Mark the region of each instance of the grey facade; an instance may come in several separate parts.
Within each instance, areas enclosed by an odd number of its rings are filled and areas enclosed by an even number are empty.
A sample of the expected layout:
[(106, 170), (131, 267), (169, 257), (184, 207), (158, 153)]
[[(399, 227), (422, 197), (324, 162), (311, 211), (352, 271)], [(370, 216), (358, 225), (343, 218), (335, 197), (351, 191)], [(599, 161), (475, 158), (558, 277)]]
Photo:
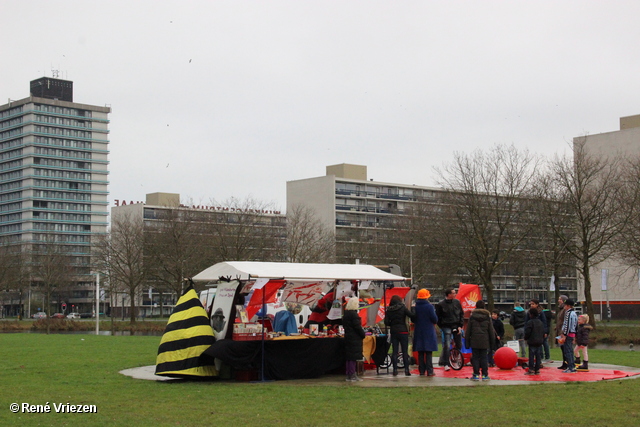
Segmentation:
[(73, 85), (70, 81), (48, 78), (31, 81), (29, 97), (0, 105), (0, 243), (5, 244), (20, 244), (27, 250), (38, 243), (53, 241), (73, 255), (77, 283), (67, 295), (58, 297), (77, 311), (90, 311), (94, 300), (95, 277), (92, 273), (91, 246), (96, 235), (106, 233), (107, 222), (108, 170), (108, 129), (110, 108), (73, 102)]
[[(287, 212), (297, 205), (306, 206), (314, 210), (321, 221), (335, 231), (336, 240), (337, 262), (351, 263), (356, 262), (353, 249), (367, 245), (385, 245), (388, 234), (394, 230), (393, 225), (396, 219), (403, 216), (418, 204), (439, 203), (443, 190), (438, 188), (423, 186), (381, 182), (368, 180), (366, 166), (342, 164), (326, 167), (326, 176), (291, 181), (287, 182)], [(549, 302), (547, 290), (550, 280), (538, 266), (531, 265), (526, 275), (517, 275), (506, 266), (500, 273), (494, 276), (494, 296), (496, 305), (505, 309), (512, 307), (514, 302), (534, 298)], [(577, 297), (576, 271), (569, 271), (560, 280), (562, 293), (566, 293), (573, 298)], [(404, 266), (403, 271), (405, 276), (409, 277), (409, 251), (406, 250), (406, 259), (389, 259), (385, 264), (397, 263)], [(420, 286), (432, 287), (428, 280)], [(440, 293), (434, 293), (437, 299)]]

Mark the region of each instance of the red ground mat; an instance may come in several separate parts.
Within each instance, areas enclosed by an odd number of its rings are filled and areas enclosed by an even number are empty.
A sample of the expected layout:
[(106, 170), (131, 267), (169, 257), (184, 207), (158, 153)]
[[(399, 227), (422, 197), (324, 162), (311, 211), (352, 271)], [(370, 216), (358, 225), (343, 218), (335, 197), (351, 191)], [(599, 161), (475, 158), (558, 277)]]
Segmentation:
[[(551, 365), (540, 370), (540, 375), (525, 375), (526, 370), (519, 367), (509, 370), (504, 370), (497, 368), (489, 368), (489, 377), (493, 380), (526, 381), (558, 381), (562, 382), (577, 381), (596, 381), (628, 377), (640, 374), (636, 372), (627, 372), (619, 370), (603, 369), (590, 369), (589, 372), (580, 372), (569, 374), (564, 373), (556, 367)], [(458, 371), (453, 370), (445, 371), (443, 367), (436, 367), (435, 370), (436, 377), (456, 378), (469, 379), (473, 373), (471, 366), (466, 366)], [(418, 374), (418, 369), (412, 371), (413, 374)]]

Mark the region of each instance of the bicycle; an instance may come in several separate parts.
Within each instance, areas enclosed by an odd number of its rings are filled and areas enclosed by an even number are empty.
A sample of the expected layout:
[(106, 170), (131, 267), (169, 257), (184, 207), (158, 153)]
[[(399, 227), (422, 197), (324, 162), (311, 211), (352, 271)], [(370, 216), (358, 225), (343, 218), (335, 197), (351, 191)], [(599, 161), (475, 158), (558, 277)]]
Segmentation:
[[(451, 340), (450, 346), (449, 357), (449, 364), (453, 370), (461, 370), (466, 363), (468, 362), (465, 358), (465, 354), (463, 354), (461, 350), (456, 343), (455, 335)], [(464, 336), (463, 330), (460, 330), (460, 339)], [(459, 340), (462, 341), (462, 339)]]

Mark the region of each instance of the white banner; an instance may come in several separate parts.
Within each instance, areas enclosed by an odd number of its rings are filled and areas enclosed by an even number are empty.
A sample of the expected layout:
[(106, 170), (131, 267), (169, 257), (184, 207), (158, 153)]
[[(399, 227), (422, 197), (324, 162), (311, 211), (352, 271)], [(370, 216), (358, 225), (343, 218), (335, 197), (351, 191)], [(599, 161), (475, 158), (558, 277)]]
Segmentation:
[(601, 290), (603, 291), (607, 291), (607, 286), (608, 270), (606, 269), (602, 269), (601, 272)]
[(232, 306), (236, 296), (236, 293), (240, 284), (238, 281), (232, 281), (228, 283), (222, 283), (217, 286), (216, 296), (214, 300), (211, 312), (211, 324), (217, 339), (225, 339), (229, 324), (233, 324), (235, 319), (231, 317)]
[(555, 291), (555, 275), (552, 275), (550, 281), (550, 291)]
[(317, 302), (322, 297), (322, 293), (326, 290), (327, 286), (326, 282), (303, 283), (288, 282), (285, 286), (282, 295), (282, 301), (285, 302), (297, 303), (311, 306)]

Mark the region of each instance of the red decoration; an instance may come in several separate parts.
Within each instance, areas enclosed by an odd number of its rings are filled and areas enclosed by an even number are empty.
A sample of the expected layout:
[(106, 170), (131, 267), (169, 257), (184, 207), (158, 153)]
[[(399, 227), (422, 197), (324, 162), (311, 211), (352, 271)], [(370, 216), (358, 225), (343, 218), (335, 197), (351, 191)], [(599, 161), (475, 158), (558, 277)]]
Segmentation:
[(518, 361), (518, 357), (516, 353), (512, 348), (506, 347), (501, 347), (495, 352), (494, 357), (494, 361), (497, 367), (504, 370), (508, 370), (512, 369), (516, 366)]
[(476, 302), (482, 299), (480, 288), (478, 285), (470, 284), (466, 284), (460, 283), (459, 288), (457, 292), (456, 299), (460, 300), (464, 313), (464, 318), (467, 319), (470, 317), (471, 313), (475, 308)]
[[(247, 314), (249, 320), (261, 309), (263, 302), (267, 304), (276, 302), (277, 292), (284, 284), (285, 280), (271, 280), (259, 289), (254, 289), (252, 296), (247, 306)], [(263, 292), (264, 294), (264, 301), (263, 298)]]
[(411, 288), (409, 287), (394, 287), (385, 291), (385, 295), (384, 300), (381, 300), (376, 318), (375, 323), (381, 322), (385, 317), (386, 311), (385, 307), (389, 305), (391, 298), (395, 295), (399, 295), (403, 300)]

